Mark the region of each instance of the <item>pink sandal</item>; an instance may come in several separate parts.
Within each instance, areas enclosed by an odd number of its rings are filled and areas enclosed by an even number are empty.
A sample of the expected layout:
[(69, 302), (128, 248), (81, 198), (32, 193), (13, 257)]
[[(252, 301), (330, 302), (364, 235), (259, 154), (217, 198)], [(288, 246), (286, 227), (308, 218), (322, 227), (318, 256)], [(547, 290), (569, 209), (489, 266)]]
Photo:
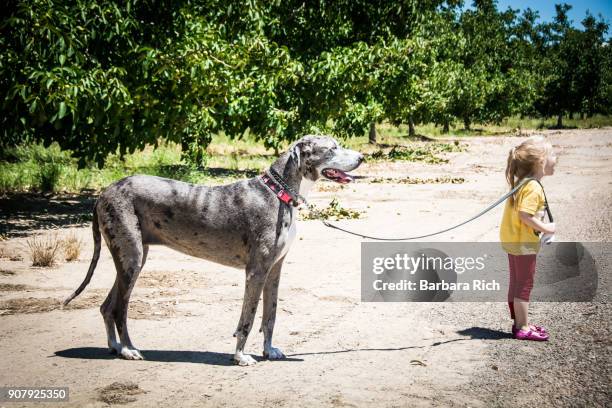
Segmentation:
[[(535, 331), (539, 333), (546, 334), (548, 334), (547, 330), (542, 326), (532, 325), (530, 324), (529, 326), (530, 330)], [(514, 324), (512, 326), (512, 334), (514, 335), (517, 331), (518, 330)]]
[(514, 339), (522, 340), (541, 341), (547, 341), (549, 337), (548, 334), (543, 333), (532, 330), (525, 330), (519, 329), (513, 335)]

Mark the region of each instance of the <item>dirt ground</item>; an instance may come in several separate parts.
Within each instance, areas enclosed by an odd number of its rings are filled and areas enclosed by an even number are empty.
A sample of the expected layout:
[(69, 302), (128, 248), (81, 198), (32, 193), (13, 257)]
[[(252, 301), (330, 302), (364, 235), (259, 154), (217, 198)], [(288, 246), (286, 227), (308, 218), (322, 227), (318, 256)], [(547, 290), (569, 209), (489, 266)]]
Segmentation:
[[(318, 221), (302, 221), (283, 270), (274, 342), (288, 357), (281, 361), (263, 361), (249, 368), (232, 365), (233, 334), (241, 309), (244, 272), (180, 254), (164, 247), (153, 247), (132, 297), (129, 314), (130, 335), (147, 360), (126, 362), (108, 353), (103, 323), (98, 308), (116, 275), (108, 250), (104, 246), (98, 267), (87, 290), (64, 311), (58, 305), (83, 279), (94, 247), (86, 215), (93, 199), (70, 198), (48, 202), (49, 211), (41, 211), (33, 197), (0, 199), (3, 228), (10, 238), (0, 244), (0, 343), (2, 351), (0, 386), (69, 386), (70, 401), (62, 406), (94, 407), (120, 403), (129, 406), (322, 406), (345, 407), (513, 406), (528, 403), (532, 406), (611, 406), (611, 361), (610, 264), (600, 266), (598, 295), (591, 303), (534, 303), (531, 319), (548, 327), (552, 338), (547, 343), (521, 342), (509, 338), (510, 323), (506, 303), (360, 303), (360, 239), (325, 227)], [(345, 227), (387, 236), (427, 233), (472, 215), (506, 191), (503, 174), (508, 149), (522, 140), (519, 136), (460, 139), (468, 147), (465, 152), (447, 154), (448, 163), (439, 165), (400, 162), (365, 164), (354, 173), (362, 177), (342, 190), (325, 183), (310, 195), (311, 201), (323, 207), (336, 195), (343, 206), (365, 211), (365, 218), (341, 222)], [(589, 130), (545, 131), (560, 155), (556, 175), (544, 180), (561, 241), (610, 241), (612, 236), (612, 128)], [(24, 237), (54, 220), (64, 230), (75, 225), (85, 247), (78, 261), (49, 268), (31, 268)], [(474, 223), (434, 239), (438, 241), (481, 242), (497, 241), (501, 206)], [(420, 184), (370, 183), (374, 177), (408, 177), (428, 179), (439, 177), (465, 178), (465, 182)], [(246, 351), (261, 357), (263, 336), (254, 329), (249, 338)]]

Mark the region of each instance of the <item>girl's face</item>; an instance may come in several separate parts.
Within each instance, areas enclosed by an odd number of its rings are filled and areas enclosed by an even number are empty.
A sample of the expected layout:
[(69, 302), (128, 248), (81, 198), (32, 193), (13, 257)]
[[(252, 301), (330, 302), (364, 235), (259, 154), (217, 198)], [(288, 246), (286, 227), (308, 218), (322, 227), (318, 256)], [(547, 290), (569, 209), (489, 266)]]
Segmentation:
[(548, 156), (544, 162), (544, 174), (545, 176), (549, 176), (554, 174), (555, 167), (557, 163), (557, 157), (554, 152), (551, 152)]

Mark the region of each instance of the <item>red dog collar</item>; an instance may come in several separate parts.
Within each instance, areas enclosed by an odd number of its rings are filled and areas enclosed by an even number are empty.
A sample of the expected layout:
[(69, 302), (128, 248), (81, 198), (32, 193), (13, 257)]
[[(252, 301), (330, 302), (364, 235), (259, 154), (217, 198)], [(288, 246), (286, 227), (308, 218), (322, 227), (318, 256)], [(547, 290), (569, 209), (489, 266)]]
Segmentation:
[(298, 200), (296, 199), (279, 184), (270, 176), (266, 173), (260, 176), (260, 178), (264, 183), (277, 197), (281, 201), (289, 205), (296, 207), (299, 205)]

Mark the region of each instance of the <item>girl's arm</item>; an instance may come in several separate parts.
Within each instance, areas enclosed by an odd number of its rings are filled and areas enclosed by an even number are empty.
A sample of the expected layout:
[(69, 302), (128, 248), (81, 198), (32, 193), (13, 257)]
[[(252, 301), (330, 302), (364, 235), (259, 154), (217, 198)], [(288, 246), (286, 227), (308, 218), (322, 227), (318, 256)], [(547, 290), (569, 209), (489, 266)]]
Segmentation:
[(536, 230), (542, 232), (546, 234), (553, 234), (555, 231), (555, 223), (545, 223), (538, 219), (536, 216), (523, 211), (519, 211), (519, 216), (522, 222), (526, 224)]

